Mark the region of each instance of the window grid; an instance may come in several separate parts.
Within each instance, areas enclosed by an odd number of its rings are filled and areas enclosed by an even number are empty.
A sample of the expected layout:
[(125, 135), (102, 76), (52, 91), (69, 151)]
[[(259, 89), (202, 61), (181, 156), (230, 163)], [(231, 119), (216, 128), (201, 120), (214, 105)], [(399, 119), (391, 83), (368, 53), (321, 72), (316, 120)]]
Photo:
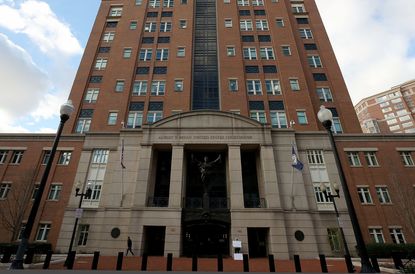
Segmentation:
[(89, 225), (85, 224), (80, 224), (79, 227), (79, 234), (78, 241), (77, 245), (80, 246), (86, 246), (88, 237), (89, 229)]
[(169, 49), (165, 48), (161, 48), (163, 49), (157, 49), (156, 52), (156, 60), (159, 61), (167, 61), (168, 59), (169, 53)]
[(141, 61), (150, 61), (152, 58), (152, 49), (142, 49), (140, 50), (139, 59)]
[(44, 152), (42, 161), (42, 165), (46, 165), (50, 157), (51, 153), (51, 151), (49, 150), (45, 151)]
[(55, 201), (59, 200), (60, 194), (62, 189), (62, 185), (52, 184), (50, 190), (48, 197), (48, 200), (52, 200)]
[(306, 117), (306, 112), (304, 111), (297, 111), (297, 117), (299, 124), (303, 125), (308, 123), (307, 116)]
[(377, 243), (385, 243), (385, 242), (383, 234), (382, 229), (378, 228), (370, 228), (369, 231), (370, 236), (372, 240), (372, 242)]
[(147, 91), (147, 81), (139, 80), (140, 81), (135, 81), (133, 85), (133, 95), (140, 96), (146, 95)]
[(410, 151), (404, 151), (400, 152), (400, 155), (403, 162), (404, 166), (414, 166), (414, 162)]
[(237, 91), (238, 89), (238, 83), (237, 79), (229, 79), (228, 82), (228, 87), (230, 91)]
[(368, 166), (379, 166), (379, 164), (376, 156), (376, 152), (364, 152), (365, 156), (366, 162)]
[(333, 100), (332, 93), (331, 95), (331, 90), (328, 88), (317, 88), (316, 91), (319, 97), (320, 101), (325, 102), (332, 102)]
[(252, 21), (253, 20), (248, 20), (244, 19), (246, 20), (240, 20), (240, 30), (243, 31), (251, 31), (253, 30)]
[(319, 56), (317, 55), (307, 56), (308, 62), (310, 67), (315, 68), (321, 68), (322, 66), (321, 60)]
[(347, 155), (350, 166), (361, 166), (360, 158), (359, 157), (359, 153), (357, 152), (347, 152)]
[(243, 51), (244, 59), (251, 60), (256, 60), (257, 58), (256, 48), (250, 48), (246, 47), (248, 48), (243, 48)]
[(259, 30), (264, 31), (269, 30), (268, 23), (268, 21), (264, 19), (257, 19), (256, 22), (256, 29)]
[(406, 243), (403, 232), (401, 228), (390, 228), (389, 230), (391, 238), (392, 238), (393, 243), (397, 244), (401, 244)]
[(291, 90), (295, 91), (299, 91), (300, 89), (299, 83), (298, 79), (291, 79), (289, 80), (290, 84)]
[(150, 124), (157, 122), (157, 121), (162, 119), (162, 115), (163, 115), (162, 111), (149, 111), (147, 115), (147, 123)]
[(266, 121), (266, 116), (264, 111), (250, 111), (250, 118), (256, 120), (261, 123), (264, 124), (268, 121)]
[(14, 151), (10, 162), (12, 164), (19, 164), (21, 163), (24, 152), (25, 151)]
[(272, 95), (280, 95), (282, 94), (280, 82), (281, 81), (277, 80), (266, 79), (265, 82), (267, 94)]
[(261, 81), (259, 80), (247, 80), (247, 91), (249, 95), (260, 95), (262, 94), (262, 90)]
[(147, 32), (156, 32), (157, 27), (157, 23), (155, 22), (146, 22), (145, 24), (144, 31)]
[(127, 128), (140, 128), (142, 125), (143, 114), (142, 111), (130, 111), (128, 115), (127, 124)]
[(0, 164), (1, 164), (5, 163), (7, 158), (8, 152), (7, 150), (0, 150)]
[(300, 37), (304, 39), (313, 39), (313, 35), (311, 29), (305, 28), (301, 28), (303, 29), (299, 29)]
[(358, 187), (357, 189), (360, 201), (363, 204), (372, 204), (372, 199), (370, 193), (370, 191), (368, 187)]
[(110, 112), (108, 115), (108, 122), (107, 120), (108, 125), (116, 125), (117, 121), (118, 113), (116, 112)]
[(79, 118), (77, 124), (75, 131), (77, 133), (81, 133), (88, 132), (90, 128), (91, 120), (91, 118)]
[(96, 103), (99, 93), (99, 89), (88, 89), (84, 99), (84, 102), (89, 103)]
[(60, 156), (58, 162), (59, 165), (69, 165), (72, 154), (72, 152), (68, 151), (62, 151), (60, 154)]
[(104, 58), (98, 58), (96, 61), (95, 65), (95, 69), (98, 70), (102, 70), (106, 68), (108, 60)]
[(311, 165), (324, 165), (324, 163), (323, 150), (307, 150), (307, 155), (308, 163)]
[(36, 237), (36, 241), (47, 241), (48, 234), (51, 228), (51, 224), (39, 224), (38, 232)]
[(376, 187), (376, 191), (378, 199), (381, 204), (390, 204), (391, 202), (390, 196), (387, 187)]
[(279, 128), (287, 128), (287, 120), (286, 115), (284, 111), (270, 111), (271, 123), (272, 127)]
[(170, 22), (161, 22), (160, 25), (160, 32), (170, 32), (172, 27), (172, 23)]
[(151, 94), (153, 96), (160, 96), (165, 94), (165, 81), (161, 81), (155, 80), (157, 81), (152, 81)]
[(273, 60), (275, 59), (274, 52), (272, 47), (261, 47), (260, 49), (260, 53), (261, 59), (269, 60)]
[(332, 194), (330, 186), (330, 184), (325, 182), (327, 197), (321, 189), (319, 185), (315, 184), (313, 185), (316, 201), (319, 204), (330, 204), (332, 203), (332, 199), (328, 196)]
[(0, 186), (0, 199), (6, 199), (9, 192), (10, 192), (11, 188), (11, 184), (9, 183), (1, 183)]

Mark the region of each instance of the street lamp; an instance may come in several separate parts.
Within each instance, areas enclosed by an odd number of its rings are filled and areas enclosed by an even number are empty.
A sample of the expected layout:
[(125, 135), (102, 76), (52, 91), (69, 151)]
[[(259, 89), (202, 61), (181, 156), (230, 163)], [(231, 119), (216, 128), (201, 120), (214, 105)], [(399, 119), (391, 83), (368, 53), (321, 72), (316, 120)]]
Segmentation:
[(319, 111), (317, 115), (319, 120), (327, 131), (329, 135), (330, 142), (334, 152), (335, 160), (338, 170), (341, 184), (343, 188), (346, 203), (348, 211), (351, 221), (356, 240), (357, 245), (358, 253), (361, 259), (361, 273), (376, 273), (370, 262), (368, 254), (363, 238), (360, 227), (358, 221), (357, 216), (347, 184), (343, 169), (341, 165), (339, 156), (331, 128), (333, 116), (330, 110), (325, 108), (325, 106), (321, 106)]
[(322, 181), (320, 184), (320, 188), (321, 190), (324, 194), (327, 200), (328, 200), (332, 201), (335, 211), (337, 219), (338, 226), (341, 234), (342, 240), (344, 244), (344, 248), (347, 267), (349, 273), (353, 273), (355, 271), (352, 263), (350, 254), (349, 250), (344, 233), (340, 220), (340, 218), (335, 200), (334, 198), (340, 198), (339, 187), (339, 186), (336, 182), (330, 186), (333, 186), (329, 189), (334, 189), (335, 193), (337, 194), (333, 194), (330, 190), (330, 192), (327, 191), (327, 187)]
[(39, 208), (42, 197), (47, 181), (48, 177), (53, 161), (65, 122), (69, 119), (70, 115), (74, 110), (74, 107), (71, 100), (69, 100), (60, 107), (60, 121), (58, 129), (55, 137), (50, 155), (48, 160), (35, 198), (26, 224), (22, 234), (22, 238), (17, 251), (16, 256), (11, 265), (9, 269), (23, 269), (23, 258), (25, 253), (28, 246), (28, 241), (36, 218), (37, 212)]
[(64, 265), (67, 266), (69, 257), (72, 251), (73, 244), (76, 232), (78, 221), (82, 214), (82, 209), (81, 209), (83, 198), (89, 199), (90, 198), (92, 193), (91, 184), (89, 183), (87, 184), (87, 188), (85, 193), (80, 193), (81, 184), (78, 180), (78, 182), (76, 185), (75, 193), (75, 197), (81, 196), (79, 203), (76, 214), (76, 217), (73, 229), (70, 243), (68, 251), (66, 260)]

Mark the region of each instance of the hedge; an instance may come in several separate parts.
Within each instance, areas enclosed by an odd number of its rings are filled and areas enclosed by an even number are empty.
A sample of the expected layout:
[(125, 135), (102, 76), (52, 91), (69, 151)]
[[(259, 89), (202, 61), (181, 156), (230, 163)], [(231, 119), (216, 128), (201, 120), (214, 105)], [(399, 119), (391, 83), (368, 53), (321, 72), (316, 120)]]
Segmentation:
[(378, 258), (391, 258), (393, 253), (398, 253), (401, 257), (402, 258), (415, 258), (415, 244), (411, 243), (412, 244), (398, 244), (382, 243), (384, 244), (378, 243), (374, 243), (366, 245), (369, 256), (374, 256)]
[[(35, 250), (35, 254), (45, 254), (47, 251), (52, 249), (52, 245), (49, 243), (29, 243), (28, 249), (33, 249)], [(0, 254), (4, 254), (7, 251), (11, 251), (13, 255), (15, 252), (16, 254), (19, 244), (20, 243), (0, 243)]]

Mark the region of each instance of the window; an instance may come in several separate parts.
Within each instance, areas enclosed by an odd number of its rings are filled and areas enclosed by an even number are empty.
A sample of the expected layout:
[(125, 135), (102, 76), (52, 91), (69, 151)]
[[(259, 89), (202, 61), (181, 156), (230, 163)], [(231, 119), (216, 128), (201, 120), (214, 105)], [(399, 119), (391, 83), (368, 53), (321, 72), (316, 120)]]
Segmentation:
[(19, 164), (21, 163), (24, 152), (25, 151), (14, 151), (12, 157), (10, 161), (11, 164)]
[(239, 6), (249, 6), (249, 0), (237, 0), (238, 7)]
[(296, 114), (297, 112), (297, 117), (299, 124), (303, 125), (308, 123), (306, 113), (305, 111), (297, 111)]
[(147, 12), (147, 17), (152, 18), (158, 17), (158, 12)]
[(153, 74), (167, 74), (167, 67), (154, 67), (153, 70)]
[(90, 128), (91, 120), (91, 118), (79, 118), (77, 124), (75, 131), (77, 133), (81, 133), (88, 132)]
[(281, 88), (280, 81), (278, 80), (273, 80), (267, 79), (266, 78), (265, 83), (267, 94), (272, 95), (281, 95)]
[(289, 56), (291, 55), (291, 51), (290, 46), (281, 46), (282, 52), (284, 56)]
[(163, 0), (163, 7), (173, 7), (174, 5), (174, 0)]
[(414, 162), (410, 151), (404, 151), (400, 152), (400, 155), (403, 162), (404, 166), (414, 166)]
[(137, 21), (131, 21), (130, 24), (129, 28), (131, 29), (129, 30), (133, 30), (137, 29)]
[(49, 194), (48, 196), (48, 200), (52, 200), (56, 201), (59, 200), (60, 194), (62, 189), (62, 185), (58, 184), (52, 184), (50, 188)]
[(162, 119), (162, 111), (149, 111), (147, 115), (147, 123), (150, 124), (157, 122), (157, 121)]
[(107, 59), (103, 58), (98, 58), (96, 61), (95, 65), (95, 69), (98, 70), (102, 70), (106, 68), (107, 64)]
[(139, 80), (140, 81), (135, 81), (133, 85), (133, 95), (137, 95), (139, 96), (146, 95), (147, 89), (147, 81)]
[(264, 0), (252, 0), (252, 5), (255, 6), (264, 6)]
[(112, 17), (117, 17), (122, 15), (123, 8), (121, 7), (112, 7), (110, 10), (109, 16)]
[(266, 73), (277, 73), (277, 67), (273, 65), (264, 65), (263, 68), (263, 72)]
[(172, 23), (170, 22), (161, 22), (160, 25), (160, 32), (169, 32), (171, 31)]
[(261, 123), (264, 124), (267, 122), (266, 119), (265, 113), (264, 111), (260, 111), (256, 110), (254, 111), (250, 111), (250, 118), (256, 120)]
[(142, 43), (145, 44), (153, 44), (154, 42), (154, 37), (143, 37), (142, 39)]
[(333, 100), (332, 93), (331, 95), (331, 90), (328, 88), (317, 88), (316, 91), (319, 98), (321, 102), (332, 102)]
[(228, 79), (228, 89), (231, 91), (237, 91), (238, 89), (238, 83), (237, 79)]
[(253, 30), (252, 21), (250, 20), (240, 20), (240, 30), (243, 31), (251, 31)]
[(292, 7), (292, 12), (295, 13), (303, 13), (305, 12), (305, 8), (303, 4), (295, 4), (291, 5)]
[(313, 73), (313, 79), (316, 81), (327, 81), (327, 76), (323, 73)]
[(250, 16), (250, 10), (239, 10), (239, 15), (242, 16)]
[(46, 165), (50, 158), (51, 152), (50, 150), (46, 150), (48, 151), (44, 151), (42, 162), (42, 165)]
[(115, 36), (115, 32), (105, 32), (103, 36), (103, 41), (106, 42), (110, 42), (114, 40)]
[(86, 103), (96, 103), (99, 93), (99, 89), (88, 89), (84, 99), (85, 104)]
[(110, 112), (108, 116), (108, 122), (107, 120), (108, 125), (116, 125), (117, 121), (117, 119), (118, 113), (116, 112)]
[(109, 21), (106, 23), (106, 27), (109, 28), (113, 28), (117, 27), (118, 23), (117, 21)]
[(143, 115), (142, 111), (130, 111), (128, 115), (127, 124), (127, 128), (137, 128), (141, 127), (142, 123)]
[(228, 46), (227, 49), (227, 56), (234, 56), (236, 55), (235, 48), (234, 46)]
[(289, 80), (290, 84), (291, 90), (296, 91), (300, 90), (299, 82), (298, 79), (291, 79)]
[(244, 42), (254, 42), (255, 40), (254, 41), (254, 36), (252, 35), (243, 35), (241, 38), (243, 43)]
[(308, 56), (307, 59), (310, 67), (314, 68), (318, 68), (322, 67), (322, 65), (321, 60), (319, 56), (314, 55), (312, 56)]
[(388, 190), (389, 189), (385, 186), (378, 186), (380, 187), (376, 187), (376, 191), (378, 199), (381, 204), (390, 204), (391, 202), (390, 196)]
[(364, 153), (367, 165), (370, 167), (377, 166), (379, 166), (376, 155), (376, 152), (372, 152), (373, 151), (369, 152), (366, 152)]
[(62, 151), (60, 154), (59, 160), (58, 161), (58, 165), (69, 165), (70, 160), (71, 158), (72, 152), (68, 151)]
[(393, 243), (397, 244), (401, 244), (406, 243), (403, 233), (401, 228), (390, 228), (389, 230), (391, 238), (392, 238)]
[(141, 49), (139, 55), (139, 60), (142, 61), (148, 61), (152, 59), (152, 49)]
[(317, 48), (316, 44), (312, 43), (306, 43), (308, 44), (304, 44), (305, 51), (306, 50), (317, 50)]
[(142, 5), (142, 0), (135, 0), (135, 5), (140, 6), (138, 5)]
[(157, 42), (160, 43), (170, 43), (170, 37), (160, 37), (162, 36), (158, 37)]
[(258, 41), (261, 42), (271, 42), (271, 36), (269, 35), (258, 35)]
[(136, 72), (136, 74), (143, 75), (148, 74), (149, 72), (149, 67), (137, 67)]
[(38, 233), (37, 231), (36, 241), (47, 241), (48, 234), (51, 228), (51, 224), (39, 224)]
[(5, 162), (7, 158), (8, 152), (7, 150), (0, 150), (0, 164), (6, 163)]
[(381, 228), (370, 228), (369, 231), (370, 237), (373, 243), (385, 243), (385, 242), (382, 230)]
[(259, 73), (259, 67), (257, 66), (245, 66), (245, 72), (248, 73)]
[(179, 21), (179, 28), (183, 29), (187, 28), (187, 20), (183, 19), (182, 19), (180, 20)]
[(269, 30), (268, 23), (268, 21), (264, 19), (258, 19), (260, 20), (256, 20), (256, 29), (259, 30), (264, 31)]
[(92, 193), (89, 199), (84, 198), (83, 206), (93, 207), (97, 207), (101, 196), (101, 191), (105, 175), (106, 169), (106, 165), (108, 161), (109, 153), (109, 149), (94, 149), (92, 153), (91, 161), (87, 177), (87, 184), (91, 185)]
[(187, 4), (187, 0), (181, 0), (181, 4)]
[(11, 188), (11, 184), (9, 183), (1, 183), (0, 186), (0, 199), (6, 199), (9, 192), (10, 192)]
[(165, 48), (161, 49), (157, 49), (156, 52), (156, 60), (159, 61), (167, 61), (168, 59), (169, 53), (169, 49)]
[(185, 47), (178, 47), (177, 50), (177, 57), (184, 57), (185, 55)]
[(132, 49), (130, 48), (124, 48), (123, 54), (123, 58), (130, 58), (132, 54)]
[(271, 123), (272, 127), (279, 128), (287, 128), (287, 120), (286, 116), (285, 111), (270, 111), (271, 121)]
[(118, 80), (116, 81), (115, 90), (117, 92), (122, 92), (124, 91), (125, 81), (123, 80)]
[(97, 164), (107, 163), (108, 161), (108, 159), (109, 151), (105, 149), (95, 149), (93, 152), (92, 163)]
[(157, 28), (157, 23), (155, 22), (146, 22), (145, 25), (144, 31), (147, 32), (155, 32)]
[(276, 21), (276, 26), (280, 28), (284, 27), (285, 25), (284, 24), (284, 20), (281, 18), (277, 18)]
[(311, 29), (305, 28), (301, 28), (303, 29), (299, 29), (300, 37), (304, 39), (313, 39), (313, 37)]
[(34, 200), (36, 197), (40, 186), (38, 185), (40, 184), (35, 184), (33, 190), (31, 199)]
[(269, 60), (273, 60), (275, 59), (274, 52), (272, 47), (261, 47), (260, 49), (260, 53), (261, 59)]
[(111, 48), (109, 47), (99, 47), (98, 52), (99, 53), (109, 53)]
[(358, 187), (357, 189), (359, 197), (360, 200), (362, 204), (372, 204), (372, 200), (369, 189), (368, 187)]
[(322, 165), (324, 164), (323, 151), (321, 150), (307, 150), (307, 155), (308, 163), (311, 165)]
[(247, 80), (246, 84), (247, 86), (247, 91), (248, 95), (258, 95), (262, 94), (261, 80)]
[(333, 116), (333, 121), (332, 119), (333, 125), (333, 132), (336, 133), (341, 133), (343, 132), (340, 120), (340, 118), (338, 117)]
[(243, 53), (244, 59), (252, 60), (256, 60), (257, 58), (256, 48), (252, 47), (254, 48), (243, 48)]
[(152, 81), (151, 94), (153, 96), (157, 96), (164, 95), (165, 93), (165, 81)]
[(308, 24), (309, 22), (308, 18), (306, 17), (302, 17), (300, 18), (296, 18), (297, 23), (300, 24)]
[(225, 27), (227, 28), (231, 28), (232, 26), (232, 19), (225, 19)]
[(321, 189), (319, 184), (314, 184), (313, 187), (316, 200), (317, 203), (332, 203), (332, 199), (328, 197), (333, 193), (331, 191), (330, 184), (326, 183), (325, 182), (327, 197)]
[(183, 80), (179, 79), (177, 80), (175, 80), (174, 87), (174, 91), (178, 91), (179, 92), (183, 91)]
[(76, 244), (79, 246), (85, 246), (87, 243), (89, 229), (89, 225), (85, 224), (80, 224), (79, 227), (78, 231), (79, 231), (78, 243)]
[(350, 166), (361, 166), (360, 158), (359, 157), (359, 153), (357, 152), (347, 152), (347, 155)]
[(148, 4), (150, 8), (160, 7), (160, 0), (149, 0)]

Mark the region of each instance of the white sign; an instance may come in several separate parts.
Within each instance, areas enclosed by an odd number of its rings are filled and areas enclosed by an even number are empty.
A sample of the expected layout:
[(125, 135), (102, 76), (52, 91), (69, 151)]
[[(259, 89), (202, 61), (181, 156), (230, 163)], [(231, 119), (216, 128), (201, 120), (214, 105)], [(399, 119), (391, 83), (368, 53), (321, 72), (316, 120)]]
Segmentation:
[(232, 242), (232, 246), (235, 248), (241, 248), (242, 246), (241, 241), (237, 240), (233, 241)]
[(241, 253), (235, 253), (234, 256), (234, 260), (243, 260), (243, 254)]
[(75, 212), (75, 218), (79, 218), (78, 219), (82, 217), (83, 209), (81, 208), (77, 208)]

